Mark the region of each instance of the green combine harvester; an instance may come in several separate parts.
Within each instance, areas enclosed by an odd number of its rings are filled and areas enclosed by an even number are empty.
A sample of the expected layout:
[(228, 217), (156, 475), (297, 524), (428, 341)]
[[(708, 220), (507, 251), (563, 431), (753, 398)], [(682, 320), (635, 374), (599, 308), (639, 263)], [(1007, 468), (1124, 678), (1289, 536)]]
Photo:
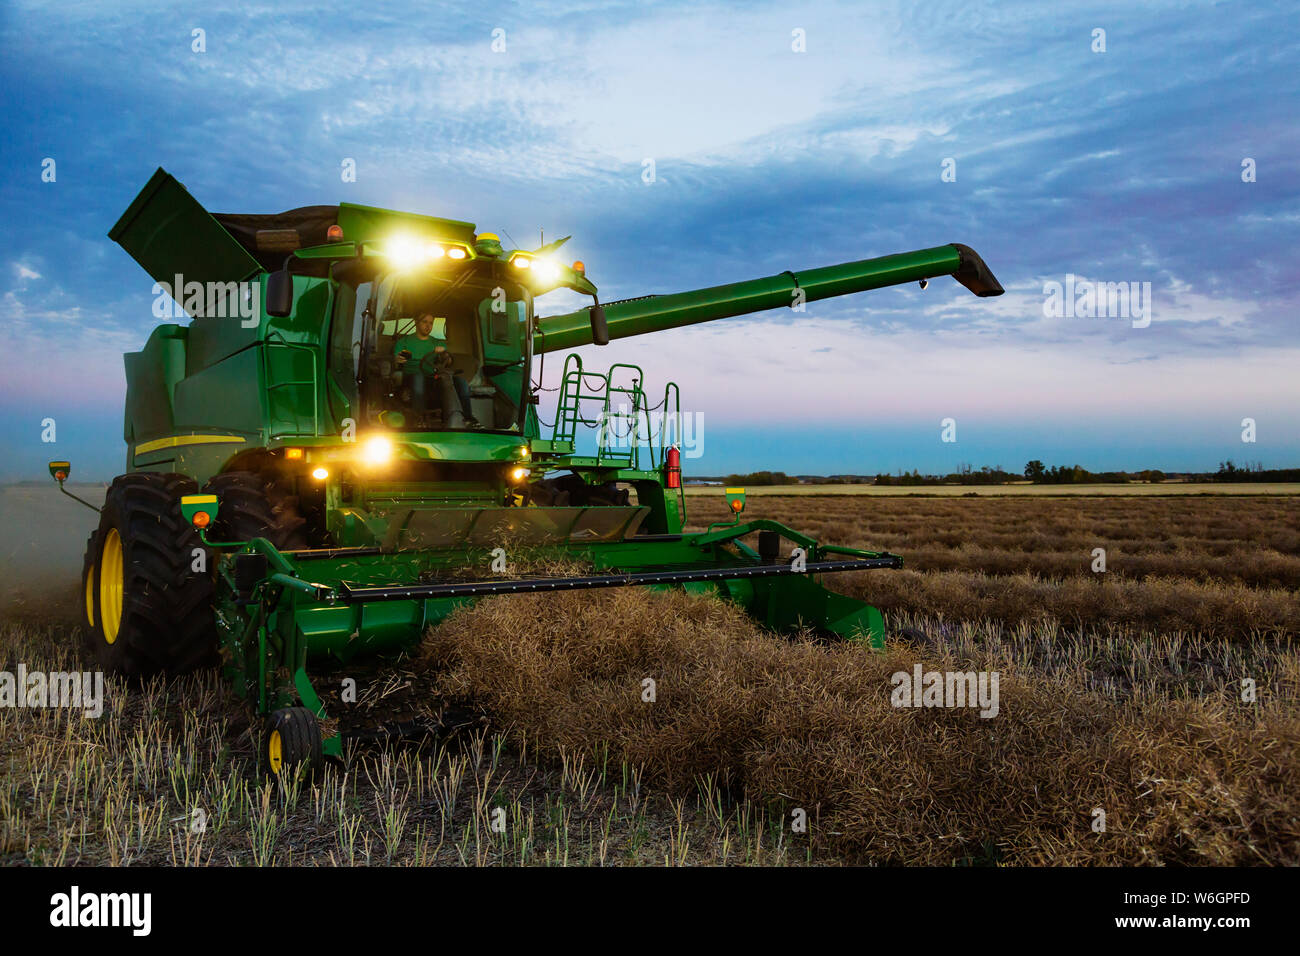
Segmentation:
[[(742, 521), (744, 490), (725, 489), (732, 520), (688, 533), (679, 448), (669, 439), (682, 433), (679, 390), (669, 382), (653, 402), (639, 368), (627, 364), (592, 372), (572, 353), (563, 362), (554, 424), (545, 435), (538, 413), (537, 364), (545, 353), (946, 275), (983, 297), (1004, 291), (976, 253), (959, 243), (691, 291), (602, 303), (581, 262), (561, 263), (558, 240), (535, 250), (510, 250), (471, 223), (344, 203), (265, 215), (210, 214), (160, 168), (109, 233), (155, 280), (160, 302), (169, 293), (193, 321), (157, 325), (141, 352), (126, 354), (125, 473), (113, 480), (86, 550), (82, 590), (89, 645), (106, 671), (131, 677), (182, 672), (215, 663), (265, 722), (263, 757), (277, 775), (341, 752), (338, 705), (317, 690), (346, 664), (410, 650), (430, 626), (480, 596), (639, 585), (710, 592), (736, 603), (773, 630), (805, 627), (881, 647), (884, 627), (878, 609), (823, 587), (824, 573), (902, 567), (900, 556), (826, 545), (770, 520)], [(592, 298), (589, 308), (539, 318), (534, 298), (561, 288)], [(70, 463), (49, 465), (62, 490)]]

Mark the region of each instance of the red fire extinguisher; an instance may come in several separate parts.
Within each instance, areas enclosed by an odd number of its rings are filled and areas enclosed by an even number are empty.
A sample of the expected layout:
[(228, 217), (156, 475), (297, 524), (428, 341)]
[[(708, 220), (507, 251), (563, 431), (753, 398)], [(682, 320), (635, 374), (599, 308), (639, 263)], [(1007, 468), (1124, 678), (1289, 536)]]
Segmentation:
[(679, 449), (674, 445), (667, 450), (665, 466), (666, 480), (666, 488), (677, 489), (681, 487), (681, 478), (680, 455)]

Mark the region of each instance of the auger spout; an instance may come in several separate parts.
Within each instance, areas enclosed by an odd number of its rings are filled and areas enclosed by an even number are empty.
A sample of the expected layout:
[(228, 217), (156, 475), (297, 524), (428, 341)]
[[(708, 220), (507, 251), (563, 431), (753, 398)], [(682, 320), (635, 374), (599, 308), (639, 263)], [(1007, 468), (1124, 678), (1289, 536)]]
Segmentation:
[[(611, 340), (793, 305), (801, 292), (803, 301), (812, 301), (949, 275), (980, 297), (1001, 295), (1004, 290), (978, 254), (966, 245), (954, 244), (796, 272), (789, 271), (772, 276), (673, 294), (651, 296), (606, 304), (604, 308)], [(536, 352), (553, 352), (591, 344), (590, 309), (586, 308), (572, 313), (540, 318)]]

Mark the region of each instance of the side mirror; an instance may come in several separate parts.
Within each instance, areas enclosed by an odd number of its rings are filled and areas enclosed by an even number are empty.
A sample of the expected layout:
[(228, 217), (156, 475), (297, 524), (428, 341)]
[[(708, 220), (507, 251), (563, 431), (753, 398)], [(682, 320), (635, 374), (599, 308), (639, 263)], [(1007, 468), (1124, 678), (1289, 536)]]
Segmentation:
[(293, 294), (293, 285), (292, 276), (287, 269), (282, 269), (269, 273), (266, 280), (265, 308), (268, 315), (274, 317), (281, 318), (289, 316), (292, 310)]
[(65, 495), (75, 500), (98, 513), (102, 510), (69, 491), (63, 486), (70, 474), (71, 468), (69, 461), (50, 461), (47, 466), (52, 477), (58, 484), (59, 490)]
[(599, 346), (607, 345), (610, 341), (606, 317), (603, 308), (597, 300), (590, 310), (590, 322), (593, 343)]

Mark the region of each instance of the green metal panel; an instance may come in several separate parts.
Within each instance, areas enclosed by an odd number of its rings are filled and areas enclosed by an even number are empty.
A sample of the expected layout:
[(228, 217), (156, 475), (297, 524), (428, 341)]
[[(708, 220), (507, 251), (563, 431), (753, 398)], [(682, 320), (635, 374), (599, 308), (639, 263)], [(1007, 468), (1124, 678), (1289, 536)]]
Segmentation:
[[(674, 294), (655, 296), (607, 305), (605, 311), (611, 339), (630, 336), (793, 305), (798, 289), (806, 302), (956, 273), (963, 265), (963, 253), (954, 244), (939, 247), (757, 279)], [(592, 343), (588, 309), (542, 319), (536, 350), (540, 353), (573, 348)]]
[(172, 324), (156, 326), (142, 351), (124, 355), (127, 385), (124, 421), (124, 437), (126, 441), (142, 441), (171, 434), (174, 426), (173, 413), (175, 387), (184, 378), (186, 367), (187, 328)]
[(265, 396), (267, 438), (291, 439), (338, 434), (339, 428), (331, 418), (326, 396), (328, 334), (333, 295), (330, 280), (295, 275), (293, 309), (288, 317), (264, 317), (260, 349), (262, 364), (262, 390)]
[(247, 349), (187, 377), (176, 386), (175, 428), (185, 431), (232, 431), (246, 433), (260, 433), (263, 424), (258, 349)]
[(409, 235), (432, 239), (450, 240), (473, 243), (475, 224), (461, 221), (348, 203), (339, 203), (338, 223), (343, 230), (345, 239), (349, 241), (384, 241), (395, 235)]
[(528, 456), (527, 443), (518, 436), (468, 432), (444, 432), (403, 436), (397, 439), (400, 448), (413, 458), (424, 460), (474, 462), (505, 462), (525, 460)]
[(259, 333), (257, 323), (246, 328), (238, 318), (200, 317), (190, 323), (186, 366), (189, 374), (196, 374), (258, 341)]
[(156, 282), (172, 285), (177, 274), (183, 275), (185, 282), (217, 282), (244, 281), (261, 271), (257, 262), (188, 192), (181, 184), (160, 167), (109, 232), (109, 236), (134, 258)]
[[(244, 443), (230, 442), (226, 443), (183, 445), (176, 448), (173, 470), (194, 478), (201, 486), (210, 478), (225, 471), (228, 463), (232, 457), (260, 443), (260, 433), (249, 433), (244, 435)], [(234, 438), (241, 437), (238, 432), (232, 430), (229, 434)]]
[(484, 361), (488, 365), (501, 367), (518, 363), (523, 353), (523, 333), (526, 310), (524, 302), (506, 302), (503, 311), (493, 311), (493, 298), (486, 298), (479, 303), (478, 314)]

